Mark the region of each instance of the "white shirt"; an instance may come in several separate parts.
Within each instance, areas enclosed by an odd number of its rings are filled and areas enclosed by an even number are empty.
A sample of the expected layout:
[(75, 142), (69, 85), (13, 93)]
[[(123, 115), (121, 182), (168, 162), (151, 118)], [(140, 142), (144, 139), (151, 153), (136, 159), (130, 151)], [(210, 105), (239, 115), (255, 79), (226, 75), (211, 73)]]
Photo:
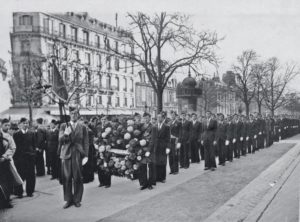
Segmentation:
[(22, 133), (25, 134), (26, 134), (28, 130), (21, 129)]

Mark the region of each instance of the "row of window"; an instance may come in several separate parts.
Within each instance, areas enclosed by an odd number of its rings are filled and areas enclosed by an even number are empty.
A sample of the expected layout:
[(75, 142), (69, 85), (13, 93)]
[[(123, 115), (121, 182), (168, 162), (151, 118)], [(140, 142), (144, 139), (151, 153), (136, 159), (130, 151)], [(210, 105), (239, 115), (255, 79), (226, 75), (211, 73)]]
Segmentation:
[[(115, 103), (113, 106), (112, 102), (112, 98), (111, 96), (107, 96), (107, 103), (105, 104), (103, 104), (103, 100), (101, 95), (98, 95), (96, 100), (96, 104), (94, 105), (101, 105), (108, 106), (121, 107), (120, 101), (120, 97), (115, 97)], [(86, 106), (93, 106), (94, 104), (94, 95), (88, 95), (86, 101)], [(128, 102), (128, 98), (126, 97), (124, 97), (123, 103), (122, 107), (127, 107), (129, 106)], [(134, 98), (131, 98), (131, 106), (134, 106)]]
[[(95, 75), (94, 75), (90, 72), (86, 72), (85, 84), (82, 84), (84, 82), (80, 81), (80, 76), (79, 72), (75, 72), (73, 78), (74, 79), (70, 79), (69, 72), (68, 74), (67, 70), (62, 70), (62, 77), (66, 84), (69, 84), (71, 80), (75, 85), (80, 85), (88, 87), (96, 87), (103, 88), (103, 83), (104, 75), (98, 74), (96, 75), (98, 79), (95, 79)], [(116, 76), (115, 79), (115, 84), (116, 85), (112, 86), (112, 78), (110, 75), (106, 75), (105, 80), (106, 89), (119, 91), (132, 92), (134, 91), (133, 86), (134, 88), (134, 82), (132, 78), (130, 78), (129, 83), (130, 83), (130, 87), (128, 87), (128, 79), (125, 77), (121, 78), (121, 81), (123, 81), (124, 88), (120, 90), (120, 77)], [(49, 69), (48, 72), (48, 80), (51, 84), (53, 81), (53, 70)]]

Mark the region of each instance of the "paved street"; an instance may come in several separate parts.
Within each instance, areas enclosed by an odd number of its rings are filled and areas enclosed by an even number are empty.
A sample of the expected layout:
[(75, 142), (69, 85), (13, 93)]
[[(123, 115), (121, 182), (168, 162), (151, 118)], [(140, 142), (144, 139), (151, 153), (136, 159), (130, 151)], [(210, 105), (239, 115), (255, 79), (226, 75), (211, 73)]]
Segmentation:
[(1, 221), (102, 221), (200, 221), (206, 218), (247, 185), (251, 181), (275, 161), (288, 151), (294, 145), (290, 144), (278, 144), (260, 151), (253, 155), (249, 155), (226, 165), (226, 167), (220, 167), (214, 172), (207, 172), (203, 171), (203, 162), (200, 164), (192, 165), (190, 169), (181, 171), (178, 176), (167, 176), (167, 183), (157, 185), (154, 190), (140, 191), (137, 180), (132, 182), (124, 178), (113, 178), (111, 189), (97, 188), (98, 183), (96, 178), (95, 182), (85, 185), (85, 190), (82, 208), (72, 207), (66, 210), (62, 210), (62, 187), (55, 181), (50, 181), (48, 177), (38, 178), (37, 191), (33, 198), (14, 199), (13, 202), (15, 206), (13, 209), (1, 213)]

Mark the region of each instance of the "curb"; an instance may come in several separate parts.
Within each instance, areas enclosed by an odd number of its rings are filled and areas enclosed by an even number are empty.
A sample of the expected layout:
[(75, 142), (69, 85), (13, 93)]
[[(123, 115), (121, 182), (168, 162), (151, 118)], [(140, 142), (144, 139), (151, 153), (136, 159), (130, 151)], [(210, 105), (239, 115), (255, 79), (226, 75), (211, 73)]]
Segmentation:
[(247, 222), (258, 221), (268, 207), (270, 203), (274, 198), (284, 184), (287, 180), (293, 171), (300, 162), (300, 144), (297, 144), (298, 141), (292, 141), (296, 143), (289, 151), (276, 161), (245, 187), (205, 220), (205, 222), (228, 222), (243, 221)]

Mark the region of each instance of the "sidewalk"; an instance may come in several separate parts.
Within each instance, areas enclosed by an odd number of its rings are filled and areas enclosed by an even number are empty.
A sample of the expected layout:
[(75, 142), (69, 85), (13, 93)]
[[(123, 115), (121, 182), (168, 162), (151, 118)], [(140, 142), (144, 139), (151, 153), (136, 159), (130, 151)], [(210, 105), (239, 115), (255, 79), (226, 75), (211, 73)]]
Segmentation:
[(168, 175), (166, 184), (158, 183), (156, 187), (151, 191), (147, 190), (141, 191), (139, 189), (138, 181), (133, 181), (123, 178), (113, 177), (112, 183), (112, 187), (108, 189), (98, 187), (97, 177), (93, 183), (86, 184), (81, 208), (72, 207), (66, 210), (62, 209), (63, 203), (62, 192), (62, 188), (57, 181), (50, 181), (48, 177), (38, 178), (36, 190), (34, 198), (13, 199), (14, 208), (0, 213), (0, 218), (1, 222), (12, 221), (32, 222), (39, 221), (47, 222), (58, 221), (83, 221), (87, 222), (92, 221), (126, 221), (130, 222), (139, 221), (201, 221), (208, 217), (217, 210), (263, 172), (271, 165), (287, 153), (292, 150), (293, 144), (276, 144), (271, 147), (235, 160), (224, 167), (220, 167), (214, 172), (208, 171), (204, 171), (203, 161), (199, 164), (192, 164), (190, 168), (186, 170), (181, 170), (178, 175)]

